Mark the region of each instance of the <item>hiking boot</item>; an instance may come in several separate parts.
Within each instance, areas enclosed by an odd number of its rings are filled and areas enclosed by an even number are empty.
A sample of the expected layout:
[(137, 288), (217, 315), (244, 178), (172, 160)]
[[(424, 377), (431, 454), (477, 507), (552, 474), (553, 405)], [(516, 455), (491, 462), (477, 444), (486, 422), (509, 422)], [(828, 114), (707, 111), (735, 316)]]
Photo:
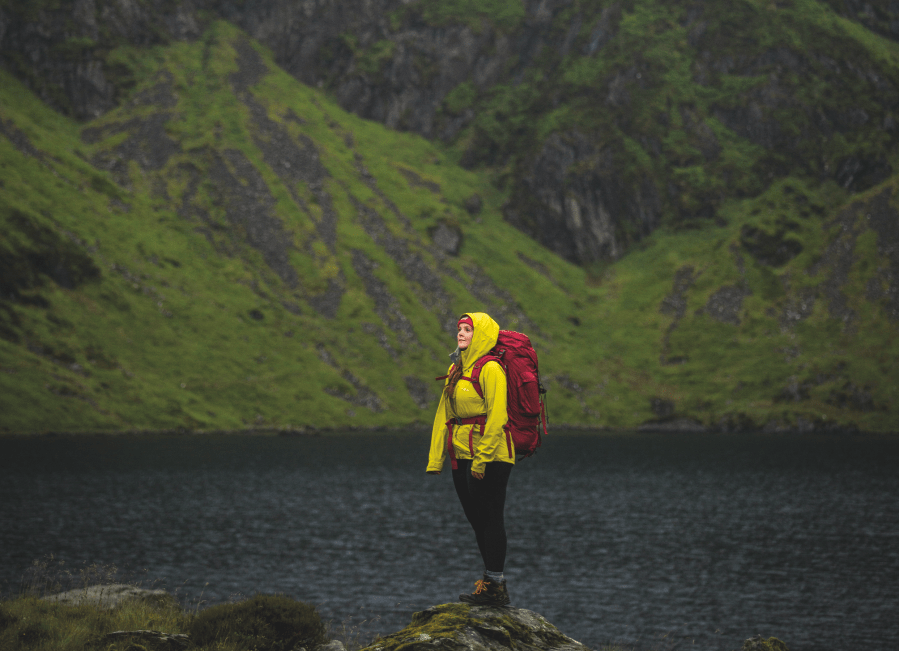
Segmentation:
[(498, 582), (493, 581), (485, 575), (483, 579), (475, 582), (475, 591), (470, 594), (461, 594), (459, 598), (461, 602), (477, 605), (500, 606), (508, 605), (511, 602), (508, 591), (506, 581)]

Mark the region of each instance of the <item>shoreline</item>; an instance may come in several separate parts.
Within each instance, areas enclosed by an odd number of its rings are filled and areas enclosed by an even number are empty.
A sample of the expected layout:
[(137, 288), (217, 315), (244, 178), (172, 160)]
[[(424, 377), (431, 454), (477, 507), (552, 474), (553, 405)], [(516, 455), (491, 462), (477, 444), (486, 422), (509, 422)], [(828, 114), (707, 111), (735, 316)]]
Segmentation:
[[(222, 429), (152, 428), (61, 430), (0, 431), (0, 438), (111, 437), (147, 437), (160, 436), (179, 437), (202, 436), (299, 437), (338, 436), (352, 434), (430, 434), (430, 427), (419, 422), (400, 426), (356, 426), (338, 427), (268, 428)], [(765, 434), (775, 436), (783, 435), (882, 436), (899, 436), (899, 430), (867, 430), (852, 426), (830, 425), (826, 427), (792, 427), (731, 429), (726, 427), (691, 426), (680, 423), (659, 422), (655, 423), (645, 423), (635, 428), (615, 428), (577, 424), (558, 424), (551, 428), (548, 437), (571, 435), (668, 434), (691, 434), (728, 435)]]

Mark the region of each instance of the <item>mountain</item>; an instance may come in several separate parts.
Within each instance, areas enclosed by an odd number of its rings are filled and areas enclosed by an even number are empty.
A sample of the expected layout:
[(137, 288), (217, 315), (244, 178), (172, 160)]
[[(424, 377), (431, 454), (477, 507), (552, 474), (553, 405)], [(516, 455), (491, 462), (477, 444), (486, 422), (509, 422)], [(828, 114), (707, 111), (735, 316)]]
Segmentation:
[(699, 227), (719, 219), (728, 200), (757, 196), (775, 180), (796, 176), (817, 183), (830, 179), (852, 194), (876, 186), (895, 172), (899, 94), (896, 34), (899, 16), (891, 2), (791, 0), (769, 3), (751, 0), (694, 2), (553, 0), (370, 0), (366, 3), (271, 0), (238, 1), (94, 0), (25, 2), (6, 0), (0, 19), (0, 57), (52, 104), (80, 118), (96, 118), (117, 104), (133, 83), (133, 72), (111, 53), (121, 44), (149, 46), (197, 38), (211, 19), (226, 18), (271, 50), (277, 64), (305, 84), (325, 90), (347, 111), (448, 144), (455, 160), (470, 168), (491, 168), (510, 195), (502, 210), (507, 220), (565, 258), (586, 265), (617, 259), (658, 226)]
[(538, 349), (553, 422), (606, 427), (894, 430), (899, 299), (894, 129), (897, 48), (884, 21), (850, 20), (822, 3), (739, 4), (382, 2), (348, 3), (101, 1), (26, 3), (0, 3), (0, 153), (3, 232), (0, 249), (0, 431), (390, 427), (430, 421), (456, 318), (462, 311), (487, 310), (505, 327), (528, 332)]

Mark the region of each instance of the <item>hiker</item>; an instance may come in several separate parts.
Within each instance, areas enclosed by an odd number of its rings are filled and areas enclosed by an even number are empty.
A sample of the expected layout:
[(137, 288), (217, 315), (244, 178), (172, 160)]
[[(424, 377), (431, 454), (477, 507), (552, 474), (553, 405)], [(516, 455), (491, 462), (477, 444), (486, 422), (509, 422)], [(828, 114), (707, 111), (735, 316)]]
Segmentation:
[(474, 593), (460, 595), (460, 601), (473, 604), (503, 606), (511, 602), (503, 573), (507, 543), (504, 521), (504, 509), (507, 485), (515, 460), (515, 449), (507, 429), (507, 383), (504, 369), (497, 361), (489, 361), (484, 364), (477, 379), (480, 391), (476, 391), (470, 377), (475, 363), (496, 345), (499, 332), (499, 325), (486, 313), (467, 313), (458, 320), (457, 349), (451, 356), (454, 363), (450, 368), (434, 421), (427, 473), (440, 474), (447, 456), (451, 457), (453, 483), (466, 517), (473, 528), (485, 569), (482, 580), (476, 581)]

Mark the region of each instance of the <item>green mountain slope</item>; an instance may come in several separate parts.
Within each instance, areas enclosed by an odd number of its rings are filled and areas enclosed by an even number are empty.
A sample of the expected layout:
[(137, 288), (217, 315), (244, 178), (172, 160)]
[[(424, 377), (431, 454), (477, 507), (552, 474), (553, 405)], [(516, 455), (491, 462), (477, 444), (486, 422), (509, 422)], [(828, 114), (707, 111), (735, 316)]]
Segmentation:
[[(419, 138), (399, 135), (346, 114), (272, 65), (237, 30), (218, 22), (201, 42), (149, 52), (121, 51), (145, 76), (126, 105), (83, 128), (45, 109), (7, 75), (3, 90), (4, 350), (3, 425), (9, 429), (105, 427), (194, 427), (401, 425), (420, 419), (437, 391), (430, 379), (445, 370), (457, 313), (486, 308), (506, 325), (539, 333), (564, 321), (583, 273), (556, 261), (552, 280), (523, 266), (518, 255), (541, 259), (542, 250), (530, 240), (500, 223), (496, 208), (501, 198), (475, 175), (445, 164), (443, 153)], [(433, 245), (428, 233), (438, 229), (452, 239), (466, 226), (463, 257), (452, 257)], [(475, 218), (462, 206), (480, 191), (485, 210)], [(543, 315), (540, 329), (524, 314)]]
[(720, 223), (700, 230), (656, 229), (628, 256), (590, 275), (546, 250), (502, 219), (501, 208), (510, 198), (484, 175), (459, 168), (441, 146), (355, 117), (276, 67), (269, 53), (232, 25), (219, 20), (197, 40), (150, 48), (119, 47), (108, 55), (132, 75), (136, 85), (117, 109), (82, 125), (51, 111), (5, 72), (0, 90), (0, 220), (0, 431), (281, 428), (402, 426), (432, 420), (437, 387), (431, 378), (445, 371), (455, 317), (463, 311), (486, 310), (505, 327), (529, 332), (539, 350), (553, 421), (594, 426), (827, 427), (834, 423), (874, 430), (896, 429), (897, 273), (895, 182), (887, 181), (845, 207), (846, 191), (834, 182), (779, 181), (754, 198), (724, 202)]

